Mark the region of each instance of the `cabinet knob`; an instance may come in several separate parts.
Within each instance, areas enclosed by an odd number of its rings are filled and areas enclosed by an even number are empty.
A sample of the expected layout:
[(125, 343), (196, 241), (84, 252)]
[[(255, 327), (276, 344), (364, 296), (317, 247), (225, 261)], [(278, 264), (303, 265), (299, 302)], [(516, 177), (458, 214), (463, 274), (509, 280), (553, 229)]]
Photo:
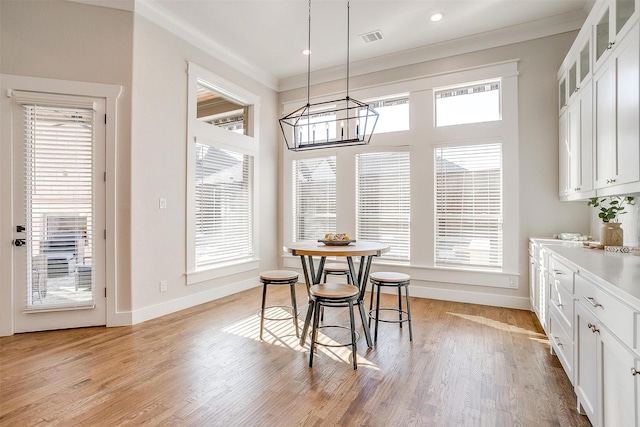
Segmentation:
[(580, 187), (576, 187), (575, 189), (574, 187), (574, 191), (580, 191)]
[(554, 269), (553, 271), (554, 275), (561, 275), (563, 274), (562, 271)]
[(558, 337), (554, 336), (554, 340), (557, 346), (562, 347), (563, 345), (560, 341)]
[(615, 42), (609, 42), (608, 47), (607, 45), (607, 49), (610, 49), (614, 46)]
[(578, 92), (580, 88), (578, 87), (576, 87), (574, 91), (574, 93), (577, 93)]
[(640, 375), (640, 371), (636, 370), (635, 368), (631, 368), (631, 373), (633, 376), (638, 375)]

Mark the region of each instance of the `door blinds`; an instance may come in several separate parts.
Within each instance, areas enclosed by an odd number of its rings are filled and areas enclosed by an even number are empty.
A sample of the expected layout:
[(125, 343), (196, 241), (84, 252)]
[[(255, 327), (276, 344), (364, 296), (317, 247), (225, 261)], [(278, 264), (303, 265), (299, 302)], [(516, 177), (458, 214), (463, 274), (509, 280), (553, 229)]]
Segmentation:
[[(94, 306), (93, 282), (90, 269), (92, 255), (93, 223), (93, 169), (94, 113), (91, 103), (87, 102), (87, 108), (73, 107), (62, 101), (53, 106), (30, 104), (24, 104), (24, 178), (27, 243), (27, 277), (28, 282), (25, 305), (28, 310), (49, 310), (59, 308)], [(27, 93), (16, 97), (19, 102), (31, 102)]]
[(293, 241), (322, 239), (326, 233), (336, 233), (336, 156), (326, 156), (322, 157), (293, 160), (293, 169), (294, 185), (292, 206), (294, 230)]
[(195, 229), (196, 255), (196, 269), (203, 269), (217, 263), (243, 259), (253, 256), (253, 156), (215, 147), (196, 142), (196, 189), (195, 193), (196, 225)]
[(410, 157), (408, 152), (381, 152), (377, 153), (356, 154), (356, 225), (357, 239), (375, 241), (389, 244), (392, 249), (381, 258), (409, 261), (410, 257)]
[(435, 149), (435, 219), (436, 223), (435, 262), (437, 266), (449, 266), (496, 269), (502, 269), (503, 241), (502, 229), (503, 211), (502, 174), (502, 147), (500, 143), (441, 147)]

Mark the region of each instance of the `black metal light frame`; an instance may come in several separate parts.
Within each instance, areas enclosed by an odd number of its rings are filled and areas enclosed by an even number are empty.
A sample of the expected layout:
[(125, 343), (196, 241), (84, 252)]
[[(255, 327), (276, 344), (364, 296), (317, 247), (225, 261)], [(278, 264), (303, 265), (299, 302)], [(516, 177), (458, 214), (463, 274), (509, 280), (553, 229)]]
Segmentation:
[[(347, 0), (347, 60), (346, 97), (341, 99), (310, 104), (310, 54), (308, 58), (307, 104), (279, 119), (280, 126), (288, 149), (292, 151), (297, 151), (369, 144), (377, 122), (378, 114), (373, 107), (365, 103), (354, 99), (349, 96), (349, 40), (350, 2)], [(311, 19), (311, 0), (309, 0), (309, 20), (308, 49), (310, 49)]]

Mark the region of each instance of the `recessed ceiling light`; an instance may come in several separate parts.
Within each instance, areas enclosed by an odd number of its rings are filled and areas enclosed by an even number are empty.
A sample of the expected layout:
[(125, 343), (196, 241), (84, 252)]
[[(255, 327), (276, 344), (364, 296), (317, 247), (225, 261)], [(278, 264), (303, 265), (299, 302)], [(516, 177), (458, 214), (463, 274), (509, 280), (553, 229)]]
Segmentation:
[(307, 56), (311, 54), (311, 51), (308, 49), (304, 49), (300, 52), (304, 55)]
[(439, 12), (435, 12), (431, 15), (430, 19), (431, 21), (436, 22), (437, 22), (443, 19), (444, 15), (443, 13)]

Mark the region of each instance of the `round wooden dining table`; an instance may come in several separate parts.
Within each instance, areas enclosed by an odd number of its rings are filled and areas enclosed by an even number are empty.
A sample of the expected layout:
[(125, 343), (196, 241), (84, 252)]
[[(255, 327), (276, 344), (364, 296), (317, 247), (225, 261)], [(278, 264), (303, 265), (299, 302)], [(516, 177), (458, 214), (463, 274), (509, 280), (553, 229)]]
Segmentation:
[[(390, 248), (389, 244), (369, 241), (359, 241), (353, 242), (348, 245), (334, 246), (315, 241), (302, 241), (285, 245), (285, 249), (294, 256), (300, 256), (307, 289), (307, 293), (312, 285), (319, 284), (323, 273), (326, 257), (346, 257), (351, 283), (358, 287), (359, 293), (357, 303), (362, 321), (368, 348), (373, 347), (363, 302), (372, 259), (388, 252)], [(301, 337), (301, 345), (304, 345), (309, 325), (310, 317), (308, 313)], [(359, 270), (355, 268), (353, 257), (360, 257)], [(317, 268), (314, 267), (314, 257), (320, 257)]]

